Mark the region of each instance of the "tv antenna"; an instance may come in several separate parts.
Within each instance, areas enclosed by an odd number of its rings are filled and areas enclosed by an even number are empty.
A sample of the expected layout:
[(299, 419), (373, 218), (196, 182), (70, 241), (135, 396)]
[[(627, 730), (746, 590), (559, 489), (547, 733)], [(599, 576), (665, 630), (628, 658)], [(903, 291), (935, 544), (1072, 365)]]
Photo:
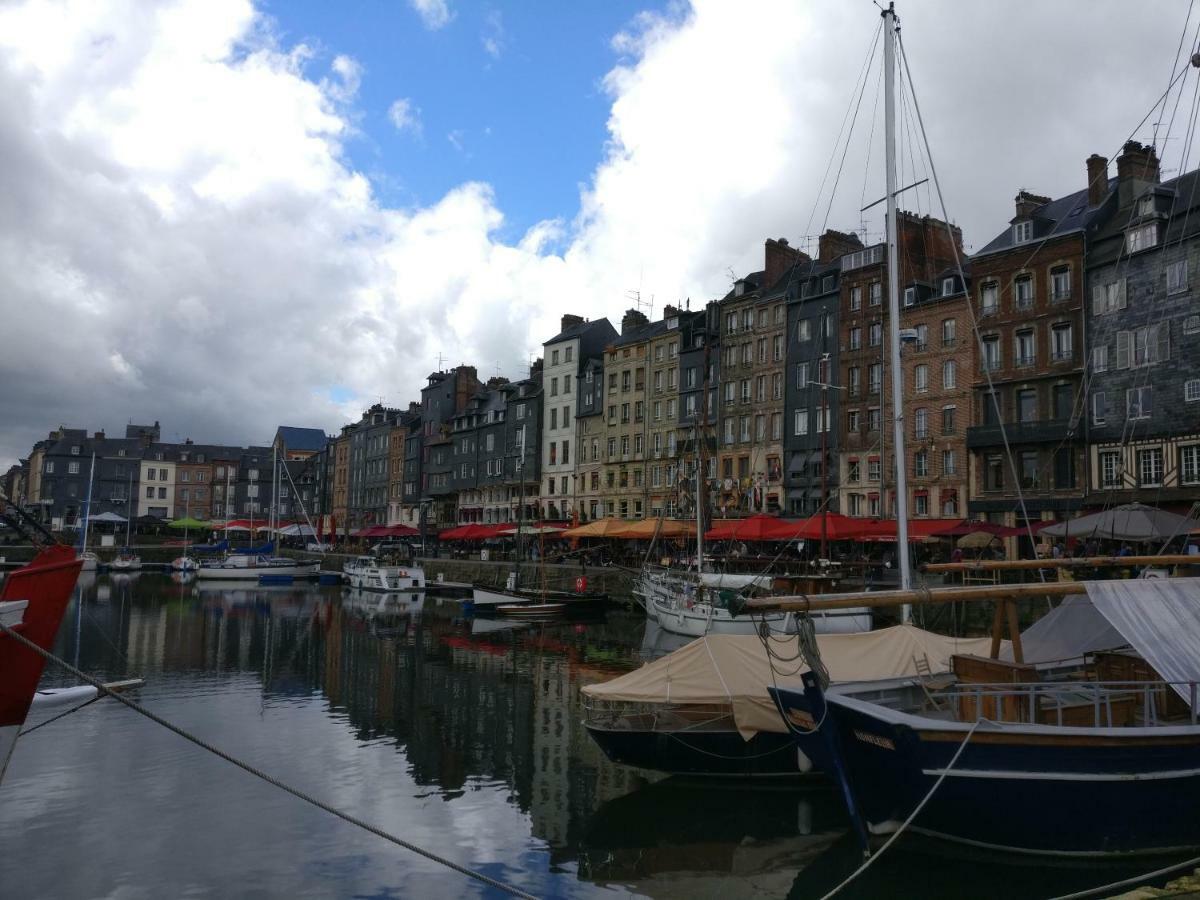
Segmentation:
[(439, 351), (436, 358), (437, 362), (437, 369), (440, 373), (443, 363), (448, 359)]
[(646, 311), (648, 318), (653, 319), (654, 301), (656, 297), (652, 294), (649, 300), (643, 300), (642, 295), (640, 290), (627, 290), (624, 295), (634, 303), (635, 307), (639, 312)]

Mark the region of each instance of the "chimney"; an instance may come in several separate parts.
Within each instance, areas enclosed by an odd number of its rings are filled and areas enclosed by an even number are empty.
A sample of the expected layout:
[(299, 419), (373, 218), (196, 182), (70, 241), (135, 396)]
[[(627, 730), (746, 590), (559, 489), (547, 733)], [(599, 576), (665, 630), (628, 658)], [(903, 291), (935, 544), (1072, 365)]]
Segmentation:
[(1102, 203), (1108, 192), (1108, 158), (1093, 153), (1086, 161), (1087, 173), (1088, 204), (1089, 208), (1096, 208)]
[(764, 289), (770, 289), (794, 263), (809, 261), (809, 257), (797, 249), (790, 247), (788, 240), (782, 237), (778, 239), (766, 239), (764, 247), (764, 268), (762, 285)]
[(648, 318), (642, 313), (636, 309), (628, 309), (622, 318), (621, 323), (621, 334), (624, 335), (638, 328), (648, 324)]
[(489, 378), (487, 382), (487, 387), (492, 389), (508, 384), (510, 380), (506, 377), (497, 375)]
[(561, 318), (561, 326), (560, 331), (564, 331), (573, 326), (581, 324), (586, 320), (581, 316), (570, 314), (564, 314)]
[(679, 315), (680, 311), (678, 307), (669, 304), (664, 306), (663, 311), (663, 319), (666, 320)]
[(94, 435), (94, 439), (100, 441), (105, 440), (105, 432), (101, 431), (96, 431)]
[(863, 245), (856, 233), (844, 233), (833, 230), (826, 230), (819, 238), (818, 260), (822, 263), (829, 263), (846, 254), (863, 249)]
[(1124, 146), (1121, 154), (1117, 159), (1118, 197), (1119, 207), (1126, 208), (1141, 194), (1146, 187), (1159, 183), (1159, 162), (1153, 145), (1143, 145), (1136, 141), (1129, 141)]
[(1022, 188), (1015, 197), (1015, 220), (1027, 219), (1033, 216), (1037, 209), (1051, 202), (1051, 198), (1033, 194)]

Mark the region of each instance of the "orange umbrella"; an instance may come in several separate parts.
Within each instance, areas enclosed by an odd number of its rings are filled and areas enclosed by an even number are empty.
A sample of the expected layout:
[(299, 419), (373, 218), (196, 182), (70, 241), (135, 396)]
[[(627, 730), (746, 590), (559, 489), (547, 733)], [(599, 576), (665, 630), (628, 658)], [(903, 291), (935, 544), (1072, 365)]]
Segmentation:
[(563, 531), (561, 536), (567, 538), (600, 538), (617, 536), (617, 533), (630, 523), (618, 518), (609, 517), (596, 520), (590, 523)]
[(639, 521), (628, 523), (613, 536), (623, 539), (651, 539), (657, 536), (661, 538), (675, 538), (695, 535), (697, 529), (694, 522), (671, 519), (644, 519)]

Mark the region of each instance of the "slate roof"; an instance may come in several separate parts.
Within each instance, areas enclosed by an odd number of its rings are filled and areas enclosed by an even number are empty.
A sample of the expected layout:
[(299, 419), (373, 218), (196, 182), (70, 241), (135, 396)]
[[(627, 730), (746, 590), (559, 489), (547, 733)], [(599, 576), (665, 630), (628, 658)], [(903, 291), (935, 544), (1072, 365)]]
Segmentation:
[(596, 320), (586, 321), (574, 324), (548, 340), (543, 342), (543, 346), (583, 336), (592, 330), (606, 326), (612, 328), (607, 318), (601, 318)]
[(644, 342), (668, 331), (665, 319), (655, 322), (651, 322), (633, 329), (629, 333), (620, 335), (610, 342), (609, 346), (615, 348)]
[(1031, 217), (1035, 224), (1033, 239), (1020, 245), (1014, 243), (1012, 224), (1007, 227), (973, 256), (978, 257), (1008, 250), (1016, 246), (1031, 245), (1050, 236), (1056, 237), (1080, 231), (1097, 221), (1111, 210), (1111, 201), (1115, 194), (1117, 181), (1115, 177), (1109, 179), (1107, 199), (1095, 208), (1089, 208), (1087, 188), (1054, 200), (1038, 208)]
[(326, 435), (322, 429), (288, 426), (279, 426), (276, 435), (277, 440), (282, 438), (284, 445), (288, 450), (317, 452), (323, 449), (327, 441)]
[[(1200, 230), (1200, 216), (1194, 212), (1200, 204), (1200, 170), (1194, 170), (1155, 186), (1156, 193), (1173, 192), (1175, 196), (1170, 215), (1166, 217), (1166, 226), (1159, 243), (1160, 248), (1179, 244), (1182, 239), (1194, 237)], [(1131, 223), (1131, 211), (1127, 208), (1114, 215), (1098, 229), (1092, 238), (1088, 262), (1089, 268), (1109, 264), (1120, 258), (1124, 251), (1124, 233)]]

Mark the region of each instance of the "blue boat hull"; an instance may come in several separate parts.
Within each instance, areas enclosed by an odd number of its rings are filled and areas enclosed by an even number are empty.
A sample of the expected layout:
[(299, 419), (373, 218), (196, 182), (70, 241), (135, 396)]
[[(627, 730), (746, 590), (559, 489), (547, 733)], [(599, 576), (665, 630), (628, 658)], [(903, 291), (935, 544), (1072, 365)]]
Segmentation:
[[(1033, 853), (1094, 855), (1168, 851), (1200, 845), (1200, 734), (1146, 735), (1144, 729), (1064, 730), (1060, 734), (984, 726), (976, 731), (953, 767), (910, 828), (978, 845)], [(924, 725), (896, 722), (830, 695), (831, 713), (825, 725), (837, 727), (844, 767), (861, 814), (874, 832), (887, 832), (905, 820), (932, 789), (967, 734), (936, 719), (917, 718)], [(802, 693), (780, 690), (776, 695), (782, 709), (807, 709), (809, 701)]]
[(798, 776), (819, 771), (814, 764), (801, 765), (796, 746), (787, 734), (760, 732), (747, 742), (735, 731), (697, 731), (671, 732), (640, 730), (613, 730), (588, 726), (589, 733), (610, 760), (622, 765), (679, 775), (741, 777), (777, 777)]

